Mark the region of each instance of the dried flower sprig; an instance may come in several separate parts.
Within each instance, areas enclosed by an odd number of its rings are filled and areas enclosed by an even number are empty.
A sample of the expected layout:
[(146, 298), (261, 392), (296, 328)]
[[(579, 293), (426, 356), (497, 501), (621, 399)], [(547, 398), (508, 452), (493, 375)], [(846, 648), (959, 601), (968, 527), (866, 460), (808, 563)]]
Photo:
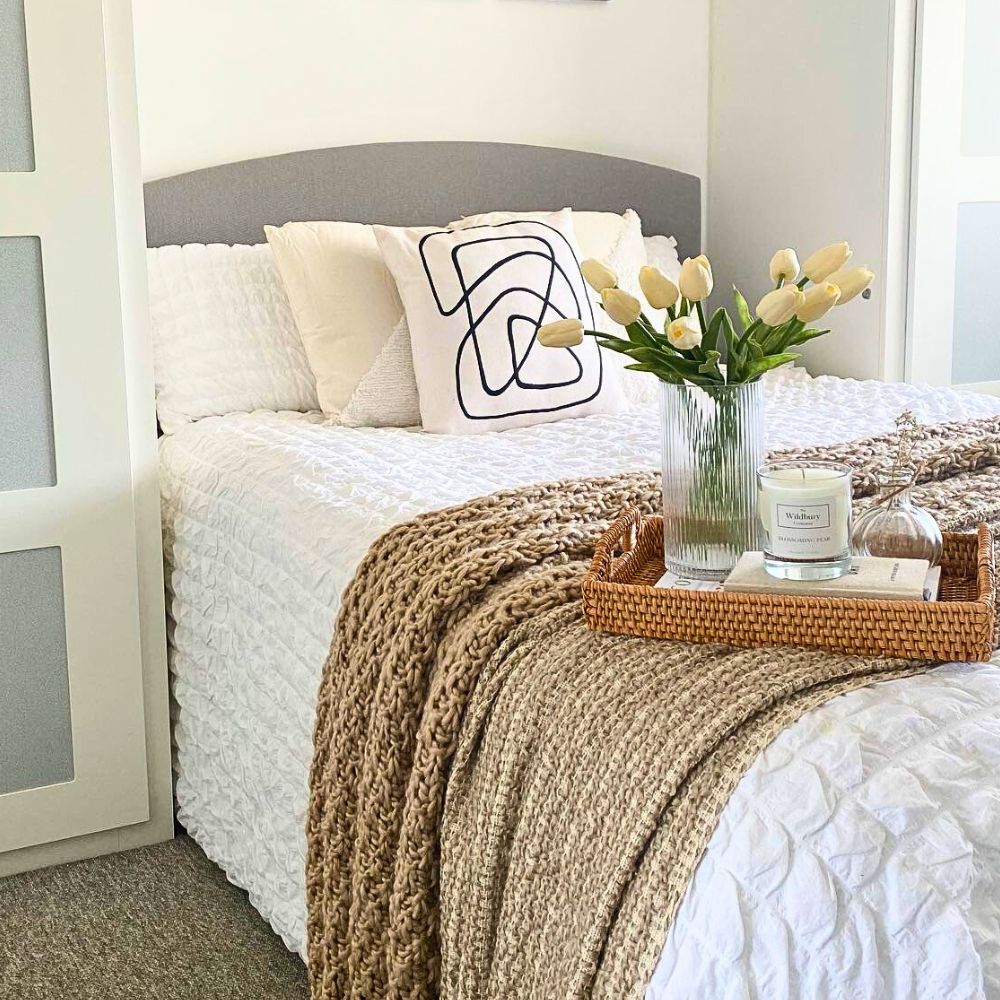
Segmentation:
[(908, 409), (901, 412), (895, 421), (897, 437), (895, 456), (888, 473), (888, 480), (892, 487), (880, 495), (875, 503), (875, 507), (887, 507), (890, 501), (907, 490), (917, 481), (922, 468), (922, 463), (914, 465), (914, 453), (917, 441), (919, 424), (912, 411)]
[(908, 409), (901, 412), (895, 421), (897, 439), (896, 454), (889, 474), (894, 478), (906, 476), (912, 481), (915, 477), (917, 472), (913, 465), (913, 453), (916, 445), (918, 422), (912, 411)]

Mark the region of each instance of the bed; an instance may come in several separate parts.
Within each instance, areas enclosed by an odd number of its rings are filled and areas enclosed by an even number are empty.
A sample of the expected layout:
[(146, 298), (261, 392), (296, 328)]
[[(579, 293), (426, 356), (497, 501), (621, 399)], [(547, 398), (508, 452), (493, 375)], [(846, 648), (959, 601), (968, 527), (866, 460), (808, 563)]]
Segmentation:
[[(594, 416), (472, 438), (394, 429), (332, 427), (319, 413), (238, 413), (199, 420), (161, 439), (161, 487), (168, 576), (178, 815), (182, 824), (295, 951), (305, 956), (305, 822), (316, 691), (341, 596), (369, 545), (396, 523), (494, 491), (535, 482), (656, 467), (659, 454), (657, 415), (647, 408), (616, 416)], [(878, 684), (827, 703), (781, 734), (745, 775), (725, 811), (663, 946), (647, 997), (1000, 997), (1000, 667), (950, 665), (920, 677)], [(315, 151), (217, 168), (146, 185), (149, 244), (259, 241), (260, 224), (298, 218), (357, 218), (399, 223), (536, 199), (619, 211), (631, 202), (654, 231), (671, 231), (688, 251), (698, 244), (698, 182), (674, 172), (587, 154), (490, 144), (416, 144)], [(804, 377), (772, 379), (767, 388), (771, 447), (835, 443), (890, 429), (895, 415), (908, 406), (926, 423), (1000, 414), (1000, 400), (946, 389)], [(412, 178), (448, 169), (448, 192), (416, 192)], [(508, 165), (502, 177), (479, 169), (500, 152)]]

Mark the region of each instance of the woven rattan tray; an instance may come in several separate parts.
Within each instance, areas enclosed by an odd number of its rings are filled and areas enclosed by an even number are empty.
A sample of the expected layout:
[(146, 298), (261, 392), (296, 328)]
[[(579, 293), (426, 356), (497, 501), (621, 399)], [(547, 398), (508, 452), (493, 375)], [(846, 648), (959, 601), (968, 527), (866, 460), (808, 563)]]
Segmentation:
[(976, 534), (945, 534), (940, 599), (933, 602), (899, 601), (673, 590), (653, 587), (664, 571), (662, 517), (642, 515), (637, 508), (628, 508), (598, 542), (593, 562), (581, 585), (585, 615), (591, 629), (648, 637), (752, 647), (787, 645), (814, 647), (849, 653), (947, 661), (979, 661), (989, 659), (994, 647), (995, 574), (992, 535), (987, 525), (980, 525)]

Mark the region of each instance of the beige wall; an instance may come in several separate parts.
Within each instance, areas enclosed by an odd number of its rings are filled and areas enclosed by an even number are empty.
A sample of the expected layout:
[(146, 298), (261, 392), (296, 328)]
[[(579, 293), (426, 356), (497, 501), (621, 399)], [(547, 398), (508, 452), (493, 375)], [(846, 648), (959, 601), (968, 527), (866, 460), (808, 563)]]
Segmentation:
[(134, 0), (137, 74), (144, 176), (150, 179), (203, 166), (296, 149), (375, 141), (444, 139), (510, 141), (604, 152), (664, 164), (704, 177), (707, 157), (708, 0), (206, 0)]

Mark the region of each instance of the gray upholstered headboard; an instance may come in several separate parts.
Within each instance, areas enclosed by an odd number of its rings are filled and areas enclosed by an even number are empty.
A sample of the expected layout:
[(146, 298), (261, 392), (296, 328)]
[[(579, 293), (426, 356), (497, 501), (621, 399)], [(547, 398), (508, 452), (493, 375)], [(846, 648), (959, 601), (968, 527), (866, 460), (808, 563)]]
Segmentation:
[(568, 206), (582, 210), (623, 211), (631, 206), (642, 216), (644, 233), (675, 235), (681, 257), (698, 253), (701, 245), (700, 179), (671, 169), (605, 155), (527, 145), (469, 142), (405, 142), (349, 146), (296, 152), (222, 165), (150, 182), (144, 186), (148, 246), (190, 243), (262, 243), (262, 226), (296, 220), (340, 220), (393, 225), (446, 224), (459, 216), (494, 210), (555, 210)]

